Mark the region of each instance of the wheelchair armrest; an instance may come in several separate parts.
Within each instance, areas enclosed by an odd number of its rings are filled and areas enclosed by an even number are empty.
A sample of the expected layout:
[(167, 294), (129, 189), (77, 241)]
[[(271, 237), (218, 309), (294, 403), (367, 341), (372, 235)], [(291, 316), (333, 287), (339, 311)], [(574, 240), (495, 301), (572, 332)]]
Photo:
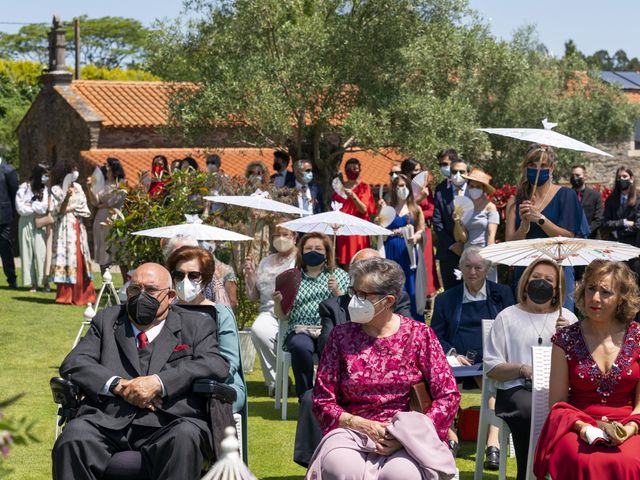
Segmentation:
[(192, 385), (192, 393), (198, 394), (212, 397), (224, 403), (232, 404), (237, 399), (237, 392), (231, 387), (225, 384), (212, 379), (197, 379)]
[(80, 406), (81, 394), (79, 386), (68, 380), (58, 377), (54, 377), (49, 380), (54, 402), (60, 405), (58, 412), (60, 419), (57, 425), (61, 426), (67, 421), (75, 417)]

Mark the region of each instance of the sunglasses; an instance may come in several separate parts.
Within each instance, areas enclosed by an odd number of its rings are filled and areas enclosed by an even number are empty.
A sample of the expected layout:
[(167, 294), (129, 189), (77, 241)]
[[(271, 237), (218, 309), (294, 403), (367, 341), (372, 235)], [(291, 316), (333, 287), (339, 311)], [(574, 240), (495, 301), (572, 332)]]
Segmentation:
[(463, 174), (467, 174), (467, 171), (465, 170), (453, 170), (450, 172), (454, 175), (458, 173)]
[(187, 276), (189, 280), (193, 281), (198, 282), (202, 279), (202, 273), (198, 271), (183, 272), (181, 271), (173, 271), (171, 274), (172, 279), (177, 282), (184, 280), (185, 276)]
[(389, 174), (389, 176), (398, 175), (402, 172), (392, 171), (390, 171)]

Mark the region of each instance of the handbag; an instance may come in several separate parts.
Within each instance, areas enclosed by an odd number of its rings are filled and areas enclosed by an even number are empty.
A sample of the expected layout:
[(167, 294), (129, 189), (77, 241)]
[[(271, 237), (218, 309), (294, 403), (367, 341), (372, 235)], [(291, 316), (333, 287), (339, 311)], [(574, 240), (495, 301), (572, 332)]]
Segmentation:
[[(427, 382), (423, 378), (423, 380), (415, 384), (410, 387), (410, 402), (409, 404), (410, 410), (425, 414), (431, 408), (432, 400)], [(414, 334), (415, 330), (412, 329), (410, 337), (407, 343), (407, 348), (411, 348), (413, 344)]]
[(40, 216), (36, 216), (35, 221), (35, 226), (38, 228), (42, 228), (53, 224), (54, 222), (54, 218), (52, 214), (48, 213)]

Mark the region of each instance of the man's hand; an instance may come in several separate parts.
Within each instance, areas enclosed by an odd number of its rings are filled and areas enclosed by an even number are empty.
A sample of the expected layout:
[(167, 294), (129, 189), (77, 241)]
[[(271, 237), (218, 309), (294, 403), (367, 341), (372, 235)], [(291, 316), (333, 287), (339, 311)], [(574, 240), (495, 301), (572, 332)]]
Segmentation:
[(160, 397), (162, 393), (162, 385), (155, 375), (138, 377), (131, 380), (122, 379), (114, 392), (122, 397), (129, 403), (140, 408), (149, 408), (152, 412), (161, 404)]

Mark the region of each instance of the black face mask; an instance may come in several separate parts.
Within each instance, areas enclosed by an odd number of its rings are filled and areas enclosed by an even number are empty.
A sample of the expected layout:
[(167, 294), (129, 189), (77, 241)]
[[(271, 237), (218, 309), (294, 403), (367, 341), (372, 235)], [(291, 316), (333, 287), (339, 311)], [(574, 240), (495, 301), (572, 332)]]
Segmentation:
[(160, 306), (160, 301), (149, 294), (145, 291), (142, 291), (139, 295), (129, 298), (126, 305), (127, 312), (131, 321), (139, 325), (145, 326), (151, 324), (156, 317), (158, 309)]
[(580, 177), (576, 177), (572, 176), (570, 179), (570, 182), (573, 188), (576, 189), (582, 188), (582, 187), (584, 184), (584, 179)]
[(305, 265), (312, 266), (312, 267), (320, 265), (326, 261), (326, 256), (323, 254), (316, 251), (311, 251), (301, 255)]
[(628, 189), (631, 185), (631, 183), (629, 179), (620, 179), (616, 181), (618, 188), (623, 191)]
[(543, 279), (534, 279), (528, 283), (526, 292), (528, 297), (533, 302), (539, 305), (544, 304), (548, 302), (553, 298), (554, 294), (554, 288), (552, 284), (547, 281)]

